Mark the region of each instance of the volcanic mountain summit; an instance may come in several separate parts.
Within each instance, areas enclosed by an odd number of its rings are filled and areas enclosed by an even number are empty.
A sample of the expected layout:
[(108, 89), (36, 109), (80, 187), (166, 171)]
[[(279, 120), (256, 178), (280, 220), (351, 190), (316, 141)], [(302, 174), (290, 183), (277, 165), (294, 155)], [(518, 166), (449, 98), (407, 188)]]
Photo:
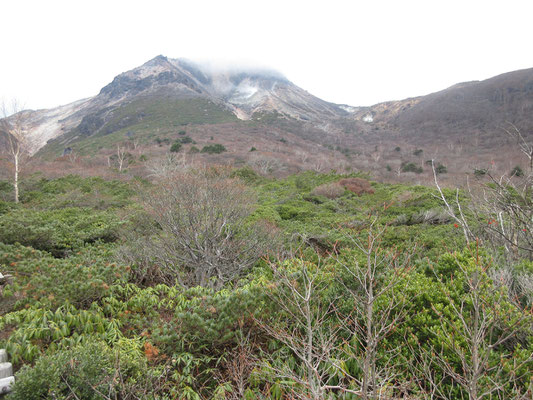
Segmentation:
[[(112, 82), (104, 87), (97, 96), (53, 109), (33, 112), (31, 120), (32, 129), (30, 129), (34, 152), (38, 151), (50, 140), (66, 134), (65, 144), (83, 137), (99, 134), (107, 135), (121, 129), (137, 124), (148, 116), (149, 103), (159, 102), (163, 99), (172, 102), (196, 102), (200, 108), (205, 102), (219, 114), (225, 114), (225, 120), (231, 120), (231, 114), (242, 120), (249, 120), (254, 114), (267, 113), (275, 113), (303, 121), (321, 121), (325, 119), (342, 117), (349, 114), (341, 106), (321, 100), (293, 84), (280, 74), (274, 71), (259, 69), (212, 69), (184, 59), (170, 59), (160, 55), (140, 66), (117, 76)], [(132, 105), (138, 106), (133, 114), (131, 110)], [(180, 113), (179, 106), (175, 111)]]

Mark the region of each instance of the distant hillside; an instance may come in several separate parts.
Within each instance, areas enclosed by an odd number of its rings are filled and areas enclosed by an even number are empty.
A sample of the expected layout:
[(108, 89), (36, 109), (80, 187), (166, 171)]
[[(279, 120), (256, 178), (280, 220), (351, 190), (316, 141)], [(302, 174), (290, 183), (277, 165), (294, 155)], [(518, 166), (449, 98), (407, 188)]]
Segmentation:
[(468, 82), (455, 85), (445, 90), (424, 96), (379, 104), (358, 113), (357, 118), (361, 119), (371, 115), (373, 125), (400, 133), (404, 138), (429, 143), (437, 141), (455, 141), (470, 142), (477, 139), (478, 145), (481, 138), (482, 146), (493, 146), (502, 143), (503, 129), (513, 124), (526, 134), (533, 131), (533, 68), (503, 74), (483, 81)]

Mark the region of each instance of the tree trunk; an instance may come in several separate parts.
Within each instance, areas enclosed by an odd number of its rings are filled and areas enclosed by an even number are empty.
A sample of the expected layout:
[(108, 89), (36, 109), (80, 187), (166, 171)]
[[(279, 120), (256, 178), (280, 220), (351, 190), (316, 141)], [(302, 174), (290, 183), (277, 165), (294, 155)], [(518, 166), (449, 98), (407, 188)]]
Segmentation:
[(16, 203), (20, 202), (19, 201), (19, 189), (18, 185), (19, 165), (19, 157), (17, 153), (14, 158), (15, 169), (14, 182), (15, 202)]
[(367, 256), (367, 289), (366, 316), (366, 343), (365, 356), (363, 370), (363, 398), (365, 399), (374, 398), (374, 396), (369, 396), (369, 391), (375, 391), (373, 379), (374, 371), (374, 366), (372, 361), (374, 356), (373, 351), (374, 344), (373, 331), (373, 295), (372, 262), (370, 252)]

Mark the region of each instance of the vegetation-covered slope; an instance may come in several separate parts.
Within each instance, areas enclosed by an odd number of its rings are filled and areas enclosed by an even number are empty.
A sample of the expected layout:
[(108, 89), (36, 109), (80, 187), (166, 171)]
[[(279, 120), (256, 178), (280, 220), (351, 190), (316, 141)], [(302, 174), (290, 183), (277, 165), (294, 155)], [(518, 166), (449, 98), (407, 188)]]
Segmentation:
[[(488, 391), (502, 398), (527, 398), (531, 386), (532, 352), (531, 287), (532, 263), (522, 251), (506, 261), (480, 242), (467, 245), (460, 226), (444, 211), (435, 188), (375, 183), (355, 175), (303, 173), (280, 180), (265, 178), (246, 168), (238, 170), (217, 169), (188, 172), (153, 182), (134, 180), (127, 183), (96, 178), (26, 179), (21, 185), (21, 204), (11, 203), (10, 185), (0, 185), (0, 272), (13, 276), (1, 288), (0, 347), (5, 347), (16, 369), (16, 384), (8, 399), (76, 398), (81, 399), (315, 399), (402, 398), (481, 399)], [(208, 279), (196, 281), (195, 273), (209, 270)], [(230, 253), (211, 251), (221, 244), (234, 250)], [(480, 220), (467, 213), (473, 229)], [(443, 192), (451, 200), (456, 194)]]

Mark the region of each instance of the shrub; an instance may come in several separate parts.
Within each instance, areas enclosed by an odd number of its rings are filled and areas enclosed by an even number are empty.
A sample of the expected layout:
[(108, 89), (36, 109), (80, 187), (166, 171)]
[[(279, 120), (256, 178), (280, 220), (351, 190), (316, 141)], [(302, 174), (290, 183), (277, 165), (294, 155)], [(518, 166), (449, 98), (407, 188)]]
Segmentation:
[(374, 194), (374, 190), (371, 185), (369, 181), (361, 178), (347, 178), (339, 181), (338, 183), (346, 189), (358, 195), (367, 194)]
[(98, 241), (111, 242), (117, 238), (117, 229), (121, 224), (117, 216), (109, 212), (96, 212), (90, 209), (76, 208), (66, 208), (58, 210), (38, 211), (26, 209), (20, 209), (12, 210), (0, 216), (0, 241), (9, 244), (19, 243), (40, 250), (47, 251), (58, 257), (63, 257), (69, 252), (81, 248), (86, 244)]
[(170, 148), (170, 152), (171, 152), (175, 153), (180, 151), (182, 146), (182, 144), (178, 142), (174, 142)]
[(190, 154), (195, 154), (200, 152), (200, 151), (196, 146), (192, 146), (189, 151)]
[(488, 171), (487, 169), (474, 169), (474, 175), (479, 177), (482, 176), (486, 175)]
[(421, 149), (416, 149), (413, 153), (413, 155), (418, 156), (420, 156), (423, 152), (423, 150)]
[(418, 166), (415, 164), (411, 162), (407, 163), (404, 163), (401, 167), (401, 171), (404, 172), (413, 172), (419, 174), (423, 172), (423, 171), (422, 167)]
[(184, 137), (179, 140), (180, 143), (184, 144), (195, 143), (193, 139), (187, 136)]
[(136, 244), (130, 251), (135, 259), (136, 249), (141, 260), (149, 259), (152, 265), (158, 265), (160, 269), (169, 273), (183, 285), (189, 287), (198, 285), (219, 287), (226, 282), (233, 280), (255, 263), (265, 250), (267, 233), (260, 226), (250, 223), (248, 219), (255, 208), (255, 197), (252, 191), (242, 184), (238, 179), (230, 178), (225, 170), (213, 169), (207, 169), (188, 173), (177, 174), (167, 177), (156, 190), (152, 190), (144, 202), (144, 207), (153, 218), (152, 231), (144, 235), (145, 245)]
[(399, 152), (401, 151), (401, 149), (398, 145), (397, 147), (395, 147), (394, 151)]
[(525, 174), (524, 173), (521, 167), (517, 165), (511, 171), (511, 176), (521, 177)]
[(4, 293), (5, 298), (16, 293), (18, 298), (24, 296), (15, 307), (38, 302), (45, 304), (52, 309), (66, 303), (73, 304), (77, 307), (88, 307), (95, 301), (103, 297), (114, 283), (126, 281), (128, 268), (112, 263), (113, 254), (108, 245), (88, 246), (70, 257), (60, 259), (52, 257), (50, 254), (19, 245), (7, 245), (0, 243), (0, 265), (5, 265), (3, 272), (9, 271), (15, 278), (13, 282)]
[(185, 135), (186, 133), (186, 131), (182, 130), (177, 133), (180, 135)]
[(253, 146), (250, 150), (250, 152), (256, 151), (258, 150), (254, 147)]
[(442, 174), (447, 173), (447, 169), (446, 166), (442, 165), (443, 164), (438, 164), (436, 168), (435, 167), (435, 172), (438, 174)]
[(224, 146), (220, 144), (215, 144), (211, 145), (207, 145), (202, 148), (201, 153), (214, 154), (219, 154), (223, 152), (227, 151), (225, 147), (226, 146)]
[[(145, 362), (139, 350), (135, 353), (116, 350), (101, 342), (92, 343), (88, 342), (50, 355), (41, 357), (33, 367), (25, 366), (16, 374), (16, 384), (8, 399), (19, 400), (35, 400), (47, 398), (67, 399), (69, 398), (91, 400), (103, 399), (102, 393), (109, 397), (104, 398), (128, 398), (129, 386), (141, 377)], [(122, 378), (117, 380), (117, 372)]]
[(334, 199), (340, 197), (345, 191), (345, 187), (338, 182), (333, 183), (327, 183), (316, 187), (310, 194), (317, 196), (322, 196), (326, 197), (330, 199)]

